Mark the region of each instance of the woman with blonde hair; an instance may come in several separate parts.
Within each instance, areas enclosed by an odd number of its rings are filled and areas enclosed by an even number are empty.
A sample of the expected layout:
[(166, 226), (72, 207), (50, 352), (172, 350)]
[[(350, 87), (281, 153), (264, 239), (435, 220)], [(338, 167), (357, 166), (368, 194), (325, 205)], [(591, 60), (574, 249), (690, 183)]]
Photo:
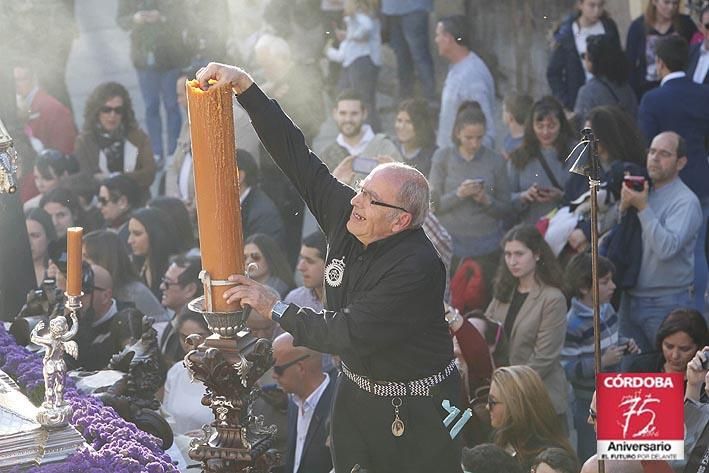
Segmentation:
[(525, 471), (529, 470), (536, 456), (547, 448), (554, 447), (562, 448), (575, 457), (573, 449), (566, 438), (565, 427), (562, 421), (563, 417), (557, 415), (548, 393), (540, 377), (534, 369), (523, 365), (497, 368), (492, 375), (488, 401), (494, 443), (505, 449), (519, 461)]

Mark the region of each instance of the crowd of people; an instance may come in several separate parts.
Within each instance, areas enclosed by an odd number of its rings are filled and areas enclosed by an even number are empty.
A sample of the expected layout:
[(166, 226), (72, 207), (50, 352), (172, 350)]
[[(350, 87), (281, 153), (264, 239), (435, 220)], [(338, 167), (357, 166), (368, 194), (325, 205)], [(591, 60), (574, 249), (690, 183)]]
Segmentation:
[[(304, 190), (258, 140), (266, 126), (254, 114), (255, 93), (234, 102), (244, 253), (251, 280), (270, 288), (280, 301), (316, 312), (358, 302), (363, 293), (327, 295), (341, 284), (345, 265), (371, 281), (363, 285), (374, 292), (381, 276), (370, 253), (351, 253), (334, 260), (333, 249), (349, 245), (333, 228), (352, 234), (366, 246), (385, 236), (421, 226), (443, 262), (446, 331), (414, 333), (400, 325), (394, 344), (429, 345), (441, 335), (452, 347), (461, 381), (461, 405), (474, 413), (459, 434), (455, 461), (467, 472), (498, 471), (595, 472), (595, 375), (590, 244), (592, 223), (602, 236), (599, 269), (602, 365), (603, 371), (684, 373), (689, 399), (701, 402), (703, 348), (709, 344), (707, 324), (707, 218), (709, 214), (709, 5), (700, 6), (693, 17), (680, 13), (678, 0), (648, 0), (645, 11), (623, 35), (600, 0), (580, 0), (554, 32), (547, 73), (550, 95), (534, 98), (520, 91), (503, 96), (498, 128), (496, 79), (473, 47), (472, 32), (464, 15), (439, 18), (429, 33), (433, 0), (333, 0), (289, 2), (270, 0), (264, 19), (269, 25), (253, 38), (250, 55), (242, 59), (256, 71), (261, 91), (277, 101), (311, 147), (329, 111), (338, 133), (318, 157), (351, 195), (348, 200), (305, 198), (322, 229), (303, 235)], [(47, 277), (65, 285), (67, 227), (84, 227), (84, 308), (80, 322), (78, 368), (101, 370), (127, 342), (126, 322), (136, 311), (155, 319), (165, 376), (161, 410), (179, 438), (193, 436), (213, 415), (200, 402), (203, 386), (192, 384), (183, 363), (187, 335), (209, 333), (205, 321), (186, 306), (202, 292), (193, 169), (183, 84), (211, 60), (226, 60), (227, 42), (206, 37), (178, 2), (119, 0), (117, 23), (131, 34), (131, 55), (145, 103), (146, 131), (141, 130), (127, 87), (115, 81), (97, 85), (87, 100), (80, 130), (63, 97), (53, 97), (41, 83), (42, 65), (28, 60), (14, 66), (18, 110), (30, 147), (23, 161), (20, 189), (38, 288)], [(390, 326), (378, 329), (375, 309), (355, 331), (344, 333), (333, 315), (334, 338), (326, 343), (293, 322), (253, 316), (247, 321), (253, 334), (273, 341), (274, 366), (260, 382), (264, 394), (255, 407), (268, 423), (280, 425), (274, 446), (283, 453), (283, 472), (326, 473), (345, 462), (330, 459), (330, 405), (348, 402), (388, 419), (399, 405), (382, 406), (358, 394), (333, 393), (342, 373), (379, 373), (373, 379), (397, 379), (393, 373), (360, 360), (391, 349)], [(591, 222), (587, 177), (573, 174), (566, 160), (585, 126), (597, 137), (601, 174), (598, 221)], [(386, 198), (381, 186), (385, 171), (397, 184), (405, 172), (392, 163), (404, 163), (429, 180), (431, 211), (418, 210), (416, 196)], [(384, 43), (395, 53), (399, 101), (391, 124), (376, 101)], [(369, 305), (380, 301), (390, 324), (419, 323), (405, 318), (431, 305), (418, 294), (401, 307), (370, 295)], [(345, 227), (335, 223), (334, 203), (350, 200), (359, 216)], [(431, 44), (448, 66), (444, 81), (437, 89)], [(339, 415), (360, 428), (373, 426), (341, 406)], [(406, 451), (393, 434), (368, 440)], [(423, 440), (428, 434), (404, 418), (409, 437)], [(396, 359), (400, 370), (424, 378), (408, 361)], [(378, 290), (398, 295), (412, 289), (383, 284)], [(339, 421), (331, 431), (357, 444)], [(400, 250), (382, 243), (376, 250), (393, 258)], [(381, 228), (374, 223), (374, 207), (389, 219)], [(424, 282), (410, 273), (400, 280), (413, 287)], [(357, 337), (369, 339), (366, 352), (356, 346)], [(372, 464), (389, 465), (385, 454)]]

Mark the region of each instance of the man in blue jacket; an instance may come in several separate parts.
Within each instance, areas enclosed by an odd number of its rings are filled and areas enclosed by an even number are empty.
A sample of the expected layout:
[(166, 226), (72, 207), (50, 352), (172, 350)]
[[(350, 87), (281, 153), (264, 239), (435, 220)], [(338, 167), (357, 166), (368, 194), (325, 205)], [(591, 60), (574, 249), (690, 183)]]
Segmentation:
[(700, 231), (695, 250), (694, 304), (697, 310), (704, 311), (704, 296), (707, 284), (707, 263), (704, 243), (706, 239), (707, 221), (709, 214), (709, 163), (707, 159), (706, 141), (709, 134), (709, 86), (695, 83), (686, 74), (688, 55), (688, 44), (681, 36), (671, 35), (659, 41), (656, 47), (656, 67), (661, 80), (661, 86), (645, 94), (640, 104), (638, 117), (640, 129), (648, 141), (660, 133), (666, 131), (676, 132), (686, 141), (687, 151), (687, 163), (680, 173), (681, 180), (699, 197), (703, 215)]

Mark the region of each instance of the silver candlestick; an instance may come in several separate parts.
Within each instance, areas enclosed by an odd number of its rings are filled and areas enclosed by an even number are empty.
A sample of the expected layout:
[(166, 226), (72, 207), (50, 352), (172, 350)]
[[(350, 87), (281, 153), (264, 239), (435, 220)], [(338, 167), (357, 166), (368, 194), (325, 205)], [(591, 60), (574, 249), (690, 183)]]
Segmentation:
[(44, 335), (38, 335), (45, 326), (44, 322), (39, 322), (31, 332), (31, 340), (34, 344), (45, 346), (45, 351), (43, 362), (43, 372), (45, 384), (45, 400), (37, 412), (37, 420), (42, 426), (52, 428), (66, 426), (69, 422), (73, 413), (73, 409), (64, 399), (64, 392), (67, 368), (64, 358), (65, 352), (74, 358), (78, 359), (78, 344), (72, 340), (78, 330), (78, 322), (77, 313), (82, 307), (81, 298), (83, 293), (77, 296), (70, 295), (65, 293), (65, 306), (72, 321), (73, 326), (69, 327), (66, 316), (60, 315), (50, 320), (48, 333)]

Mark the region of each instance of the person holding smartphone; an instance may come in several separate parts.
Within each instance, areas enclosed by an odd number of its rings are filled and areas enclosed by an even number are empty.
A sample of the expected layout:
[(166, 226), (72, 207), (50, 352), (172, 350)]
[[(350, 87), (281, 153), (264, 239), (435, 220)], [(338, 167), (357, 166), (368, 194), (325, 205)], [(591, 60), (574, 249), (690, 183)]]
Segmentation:
[(486, 129), (486, 118), (477, 102), (465, 102), (459, 111), (455, 121), (452, 136), (455, 146), (439, 149), (434, 153), (431, 173), (429, 178), (433, 193), (434, 213), (451, 235), (453, 242), (453, 255), (459, 260), (466, 257), (473, 257), (482, 267), (488, 288), (500, 256), (499, 242), (504, 234), (502, 223), (513, 211), (510, 199), (510, 189), (504, 161), (500, 155), (482, 144)]
[(569, 174), (565, 168), (564, 161), (570, 150), (574, 139), (574, 133), (565, 115), (561, 103), (550, 95), (535, 102), (526, 123), (522, 145), (510, 154), (508, 170), (512, 191), (512, 201), (517, 212), (518, 221), (533, 224), (559, 205), (563, 199), (563, 190)]
[(621, 336), (635, 339), (639, 347), (644, 351), (651, 350), (659, 327), (666, 315), (677, 307), (692, 307), (691, 288), (694, 277), (694, 248), (702, 220), (702, 211), (698, 197), (679, 179), (679, 173), (687, 163), (685, 140), (675, 132), (663, 132), (654, 137), (647, 155), (647, 168), (652, 184), (652, 190), (648, 181), (643, 181), (643, 189), (635, 190), (630, 180), (621, 188), (620, 212), (636, 209), (642, 232), (642, 256), (639, 274), (635, 286), (623, 294), (619, 311), (621, 315), (620, 330)]

